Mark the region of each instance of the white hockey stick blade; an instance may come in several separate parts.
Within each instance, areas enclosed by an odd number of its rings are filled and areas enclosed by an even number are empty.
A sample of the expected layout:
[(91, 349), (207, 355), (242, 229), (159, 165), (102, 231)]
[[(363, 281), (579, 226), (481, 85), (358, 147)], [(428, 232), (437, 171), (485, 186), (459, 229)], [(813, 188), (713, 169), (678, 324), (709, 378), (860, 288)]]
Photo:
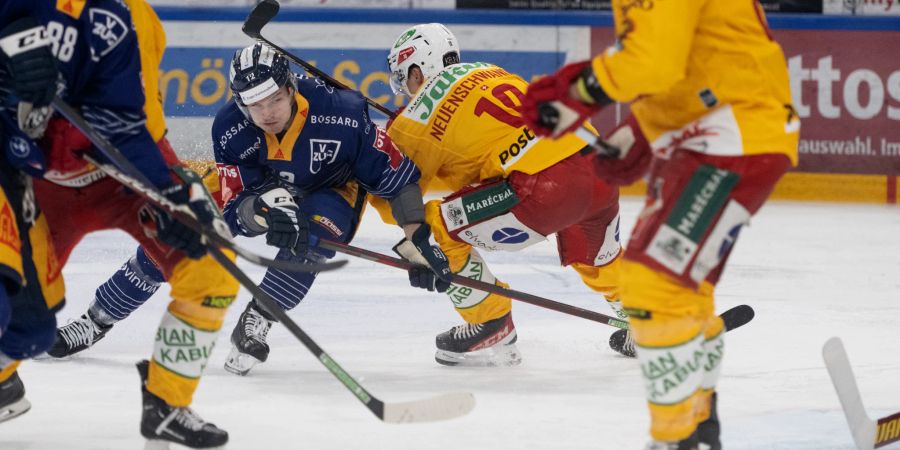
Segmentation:
[(851, 365), (841, 340), (837, 337), (831, 337), (825, 344), (823, 348), (823, 358), (847, 419), (854, 441), (858, 450), (871, 450), (875, 449), (876, 431), (876, 423), (870, 419), (865, 410)]
[(437, 421), (453, 419), (466, 415), (475, 408), (475, 397), (470, 393), (449, 393), (432, 398), (414, 401), (385, 403), (383, 421), (387, 423), (416, 423)]

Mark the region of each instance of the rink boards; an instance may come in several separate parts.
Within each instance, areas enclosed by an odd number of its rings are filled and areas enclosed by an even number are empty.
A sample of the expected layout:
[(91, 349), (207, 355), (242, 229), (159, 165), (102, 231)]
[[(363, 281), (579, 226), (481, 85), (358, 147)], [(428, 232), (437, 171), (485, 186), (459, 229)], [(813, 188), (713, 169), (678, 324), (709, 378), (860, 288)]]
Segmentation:
[[(768, 16), (773, 36), (783, 45), (790, 72), (794, 106), (802, 119), (800, 165), (779, 184), (774, 196), (782, 199), (896, 203), (900, 170), (900, 60), (896, 44), (900, 39), (900, 17), (777, 16)], [(491, 62), (529, 79), (552, 72), (566, 62), (584, 59), (603, 50), (615, 38), (609, 13), (422, 10), (403, 11), (286, 9), (263, 31), (266, 36), (351, 87), (395, 110), (404, 100), (390, 92), (385, 58), (389, 47), (404, 28), (415, 23), (438, 21), (448, 24), (460, 42), (463, 60)], [(193, 9), (159, 8), (168, 36), (168, 49), (163, 62), (162, 89), (174, 141), (183, 158), (210, 159), (208, 126), (214, 113), (232, 96), (227, 86), (228, 66), (233, 51), (252, 42), (239, 29), (247, 11), (238, 8)], [(594, 120), (600, 129), (607, 129), (627, 112), (626, 107), (609, 108)], [(641, 193), (641, 187), (632, 187), (626, 193)], [(375, 121), (384, 120), (377, 112), (372, 114)]]

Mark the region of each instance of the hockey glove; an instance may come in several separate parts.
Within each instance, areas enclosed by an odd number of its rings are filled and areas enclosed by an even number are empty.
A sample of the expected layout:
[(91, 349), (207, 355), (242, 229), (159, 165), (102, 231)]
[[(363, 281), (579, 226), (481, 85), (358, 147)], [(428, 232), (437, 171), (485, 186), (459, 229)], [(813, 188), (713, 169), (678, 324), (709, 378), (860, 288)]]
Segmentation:
[[(194, 217), (211, 232), (215, 232), (227, 239), (232, 239), (225, 223), (215, 203), (205, 187), (199, 175), (184, 167), (177, 166), (172, 169), (181, 182), (173, 185), (162, 190), (163, 195), (180, 207), (182, 211)], [(191, 259), (199, 259), (207, 254), (207, 239), (197, 228), (181, 223), (164, 210), (154, 207), (151, 214), (152, 224), (156, 226), (153, 231), (158, 239), (172, 247), (182, 251)], [(144, 218), (145, 227), (151, 223)]]
[(411, 286), (424, 289), (429, 291), (446, 292), (451, 283), (452, 275), (447, 258), (439, 246), (429, 244), (429, 239), (431, 235), (430, 227), (423, 222), (415, 231), (411, 239), (405, 238), (392, 248), (396, 253), (414, 265), (408, 272)]
[(606, 138), (607, 144), (619, 150), (615, 156), (609, 156), (598, 153), (595, 159), (595, 172), (599, 178), (613, 185), (628, 185), (639, 179), (647, 172), (653, 157), (651, 148), (634, 116), (629, 116), (617, 127), (608, 134)]
[(49, 105), (57, 90), (58, 71), (55, 58), (51, 51), (51, 42), (46, 28), (31, 17), (26, 17), (8, 24), (0, 33), (0, 59), (10, 75), (13, 91), (19, 99), (18, 111), (17, 115), (20, 129), (30, 137), (37, 138), (41, 136), (51, 113)]
[[(540, 79), (530, 85), (520, 107), (520, 111), (527, 126), (537, 135), (556, 137), (573, 131), (597, 112), (612, 101), (598, 85), (589, 61), (565, 65), (554, 74)], [(569, 94), (574, 84), (580, 94), (577, 99)]]
[(309, 229), (307, 221), (300, 214), (300, 210), (293, 197), (286, 189), (279, 187), (263, 193), (254, 200), (255, 222), (266, 227), (266, 240), (268, 245), (290, 250), (296, 255), (302, 255), (307, 252), (309, 245)]

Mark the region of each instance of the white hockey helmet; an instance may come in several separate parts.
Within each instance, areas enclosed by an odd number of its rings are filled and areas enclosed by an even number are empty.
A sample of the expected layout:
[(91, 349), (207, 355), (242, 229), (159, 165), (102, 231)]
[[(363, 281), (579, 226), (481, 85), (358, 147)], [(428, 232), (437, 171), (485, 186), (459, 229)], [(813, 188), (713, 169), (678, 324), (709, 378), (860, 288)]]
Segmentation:
[(410, 68), (418, 65), (426, 81), (435, 76), (445, 67), (460, 62), (460, 51), (455, 37), (444, 25), (437, 23), (430, 23), (417, 25), (408, 29), (401, 34), (392, 47), (388, 56), (388, 64), (390, 72), (390, 84), (394, 93), (412, 96), (407, 87), (406, 83)]

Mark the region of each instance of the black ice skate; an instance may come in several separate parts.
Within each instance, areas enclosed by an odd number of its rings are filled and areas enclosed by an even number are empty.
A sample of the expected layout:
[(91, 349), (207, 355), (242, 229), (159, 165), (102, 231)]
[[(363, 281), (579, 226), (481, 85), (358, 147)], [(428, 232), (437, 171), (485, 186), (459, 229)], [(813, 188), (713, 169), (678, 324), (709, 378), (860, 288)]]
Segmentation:
[(465, 324), (454, 327), (436, 337), (437, 350), (434, 356), (437, 362), (444, 365), (485, 366), (513, 366), (521, 363), (521, 356), (516, 346), (517, 334), (511, 318), (511, 312), (503, 317), (480, 324)]
[(698, 425), (696, 434), (698, 435), (699, 441), (704, 450), (722, 450), (722, 445), (720, 439), (720, 425), (717, 414), (717, 393), (714, 392), (711, 397), (710, 415), (708, 419)]
[(266, 342), (266, 336), (271, 327), (273, 320), (266, 317), (253, 299), (241, 315), (231, 335), (232, 348), (224, 366), (227, 371), (239, 375), (246, 375), (255, 365), (266, 361), (271, 347)]
[(165, 450), (170, 448), (168, 443), (175, 443), (191, 448), (209, 449), (221, 448), (228, 442), (228, 433), (211, 423), (206, 422), (188, 407), (175, 408), (170, 406), (163, 400), (150, 392), (146, 388), (146, 381), (148, 376), (149, 364), (148, 360), (142, 360), (136, 364), (141, 380), (141, 386), (143, 409), (140, 429), (142, 434), (147, 440), (144, 450)]
[(70, 322), (64, 326), (57, 329), (56, 334), (56, 339), (53, 345), (47, 352), (48, 355), (55, 358), (62, 358), (67, 357), (91, 347), (95, 343), (104, 338), (106, 334), (110, 331), (113, 325), (105, 325), (95, 320), (89, 312), (84, 314), (78, 319)]
[(23, 383), (15, 371), (9, 378), (0, 384), (0, 423), (9, 420), (25, 413), (32, 407), (29, 401), (24, 397), (25, 391)]
[(621, 329), (613, 332), (609, 339), (609, 345), (611, 349), (624, 356), (632, 358), (636, 357), (635, 343), (634, 340), (633, 335), (629, 330)]

